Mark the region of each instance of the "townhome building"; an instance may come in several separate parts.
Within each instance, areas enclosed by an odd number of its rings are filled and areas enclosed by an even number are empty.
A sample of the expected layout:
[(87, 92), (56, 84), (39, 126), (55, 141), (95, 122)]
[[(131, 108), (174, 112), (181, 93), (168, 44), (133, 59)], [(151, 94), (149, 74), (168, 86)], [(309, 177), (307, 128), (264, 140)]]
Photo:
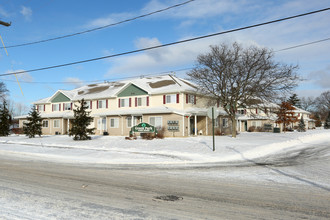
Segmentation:
[[(93, 119), (90, 127), (95, 129), (95, 134), (100, 135), (104, 134), (126, 136), (128, 135), (132, 127), (142, 122), (148, 123), (154, 126), (158, 129), (164, 129), (164, 136), (173, 137), (178, 137), (194, 135), (210, 135), (212, 130), (212, 121), (207, 116), (207, 112), (210, 107), (210, 98), (202, 95), (198, 92), (198, 87), (189, 81), (179, 78), (173, 75), (161, 75), (163, 76), (144, 77), (114, 82), (107, 82), (87, 85), (73, 90), (59, 90), (49, 97), (37, 101), (33, 103), (36, 109), (39, 111), (42, 118), (42, 132), (47, 135), (62, 134), (67, 134), (72, 125), (72, 121), (74, 117), (73, 109), (77, 106), (79, 100), (84, 100)], [(221, 129), (226, 129), (230, 126), (223, 110), (219, 105), (213, 104), (219, 115), (214, 122), (216, 127), (221, 133)], [(19, 120), (19, 126), (22, 127), (26, 121), (27, 115), (17, 117)]]
[(295, 108), (294, 113), (295, 111), (295, 115), (298, 119), (298, 121), (293, 124), (293, 128), (298, 127), (299, 123), (301, 119), (302, 118), (303, 118), (306, 130), (307, 129), (311, 129), (315, 128), (315, 120), (310, 118), (311, 114), (311, 113), (295, 106), (294, 106)]

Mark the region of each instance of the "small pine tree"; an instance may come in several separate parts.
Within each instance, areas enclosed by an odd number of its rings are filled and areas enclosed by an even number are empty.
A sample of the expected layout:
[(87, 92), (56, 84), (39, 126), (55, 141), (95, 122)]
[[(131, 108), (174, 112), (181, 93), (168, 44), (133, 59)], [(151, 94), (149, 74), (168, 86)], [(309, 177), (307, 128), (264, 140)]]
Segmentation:
[(324, 129), (330, 129), (330, 110), (327, 117), (327, 118), (324, 124)]
[(306, 132), (306, 129), (303, 117), (301, 117), (301, 118), (298, 125), (298, 130), (297, 128), (298, 132)]
[(4, 100), (3, 104), (0, 110), (0, 136), (8, 136), (10, 132), (11, 116), (7, 107), (7, 104), (5, 100)]
[(38, 112), (34, 106), (33, 106), (27, 118), (27, 120), (28, 122), (24, 124), (23, 128), (23, 132), (30, 138), (34, 138), (37, 135), (41, 136), (42, 134), (42, 119), (39, 112)]
[(89, 140), (92, 138), (87, 134), (94, 134), (94, 129), (96, 128), (88, 128), (88, 127), (93, 120), (94, 119), (90, 116), (88, 115), (91, 113), (86, 111), (87, 107), (85, 102), (83, 98), (79, 103), (80, 106), (75, 105), (76, 109), (73, 109), (74, 113), (74, 119), (72, 122), (72, 127), (69, 131), (69, 136), (74, 136), (73, 139), (76, 140)]

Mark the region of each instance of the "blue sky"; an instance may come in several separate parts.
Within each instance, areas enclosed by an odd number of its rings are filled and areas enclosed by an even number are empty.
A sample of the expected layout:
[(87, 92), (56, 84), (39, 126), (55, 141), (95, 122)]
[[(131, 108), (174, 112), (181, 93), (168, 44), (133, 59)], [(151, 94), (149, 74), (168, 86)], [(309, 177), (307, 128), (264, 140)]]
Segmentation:
[[(281, 1), (247, 0), (232, 1), (228, 0), (196, 0), (188, 4), (157, 14), (133, 21), (85, 34), (64, 39), (20, 47), (8, 48), (8, 57), (4, 49), (0, 49), (0, 74), (16, 71), (27, 70), (99, 57), (171, 42), (255, 24), (311, 11), (329, 7), (329, 0), (316, 0), (312, 1), (302, 0)], [(10, 98), (16, 102), (30, 105), (33, 101), (53, 95), (58, 89), (72, 89), (95, 80), (115, 80), (125, 77), (153, 74), (169, 71), (175, 71), (177, 75), (184, 78), (187, 71), (176, 71), (182, 69), (193, 67), (198, 54), (207, 52), (210, 45), (237, 41), (245, 46), (252, 44), (277, 50), (288, 47), (328, 38), (330, 37), (330, 11), (320, 13), (279, 23), (205, 39), (145, 52), (66, 67), (17, 75), (24, 94), (23, 96), (14, 76), (0, 77), (10, 91)], [(132, 0), (112, 1), (106, 0), (86, 1), (42, 0), (26, 1), (20, 0), (8, 1), (0, 0), (0, 20), (13, 23), (10, 27), (0, 26), (0, 33), (6, 46), (32, 42), (74, 33), (120, 21), (161, 9), (187, 1), (185, 0)], [(300, 68), (298, 73), (305, 79), (295, 91), (300, 96), (317, 96), (322, 92), (330, 89), (330, 40), (320, 43), (285, 51), (275, 53), (276, 60), (290, 64), (298, 64)]]

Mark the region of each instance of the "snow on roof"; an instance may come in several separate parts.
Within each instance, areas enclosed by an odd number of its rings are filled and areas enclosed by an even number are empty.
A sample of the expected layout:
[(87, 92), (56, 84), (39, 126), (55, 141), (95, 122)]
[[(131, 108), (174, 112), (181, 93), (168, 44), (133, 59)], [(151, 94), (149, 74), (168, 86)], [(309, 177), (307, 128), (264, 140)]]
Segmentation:
[(55, 94), (50, 97), (39, 100), (33, 103), (36, 104), (40, 104), (49, 103), (51, 99), (55, 95), (60, 92), (72, 100), (81, 100), (83, 97), (85, 100), (100, 99), (109, 98), (113, 98), (117, 97), (118, 93), (126, 87), (131, 84), (132, 84), (144, 90), (149, 94), (175, 93), (182, 92), (196, 92), (198, 87), (192, 83), (174, 76), (170, 75), (161, 75), (163, 76), (144, 77), (127, 80), (118, 81), (114, 82), (105, 82), (103, 83), (86, 85), (76, 89), (72, 90), (58, 90)]
[(295, 106), (293, 107), (297, 108), (293, 111), (297, 113), (311, 114), (311, 113), (302, 109)]
[[(57, 118), (72, 119), (74, 118), (74, 114), (75, 113), (67, 111), (69, 112), (58, 112), (44, 113), (40, 113), (41, 118)], [(23, 116), (17, 116), (13, 118), (15, 119), (24, 119), (28, 117), (30, 115), (21, 115)]]
[(183, 115), (184, 113), (174, 109), (163, 106), (160, 107), (148, 108), (146, 112), (146, 108), (138, 109), (123, 109), (123, 108), (119, 110), (111, 110), (100, 113), (93, 114), (92, 116), (97, 116), (102, 117), (116, 115), (116, 116), (121, 115), (141, 115), (150, 113), (155, 114), (170, 113), (174, 113), (178, 114)]

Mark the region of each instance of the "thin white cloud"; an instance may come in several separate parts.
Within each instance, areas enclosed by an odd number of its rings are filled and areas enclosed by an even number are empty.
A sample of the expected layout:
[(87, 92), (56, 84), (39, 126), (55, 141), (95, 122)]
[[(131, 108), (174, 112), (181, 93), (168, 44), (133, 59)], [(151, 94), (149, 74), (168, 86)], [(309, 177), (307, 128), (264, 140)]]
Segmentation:
[(325, 69), (317, 71), (314, 71), (309, 74), (309, 78), (313, 83), (322, 88), (326, 89), (330, 89), (330, 65)]
[(3, 17), (9, 17), (9, 13), (2, 7), (0, 5), (0, 16)]
[(133, 17), (136, 16), (136, 15), (132, 13), (125, 12), (123, 13), (114, 13), (97, 18), (90, 21), (85, 25), (83, 25), (87, 28), (95, 28), (104, 26), (128, 19)]
[(34, 79), (31, 74), (30, 74), (26, 72), (25, 72), (26, 71), (22, 69), (19, 69), (15, 70), (7, 70), (6, 73), (20, 72), (24, 72), (22, 73), (14, 75), (7, 76), (6, 78), (10, 80), (17, 80), (17, 78), (20, 83), (20, 81), (29, 82), (33, 82), (34, 80)]
[(32, 16), (32, 9), (28, 7), (24, 6), (22, 6), (21, 9), (20, 13), (23, 15), (26, 20), (30, 21)]
[(68, 83), (72, 85), (76, 88), (78, 88), (84, 85), (83, 81), (81, 79), (72, 77), (67, 77), (69, 78), (65, 78), (64, 81), (66, 83)]

